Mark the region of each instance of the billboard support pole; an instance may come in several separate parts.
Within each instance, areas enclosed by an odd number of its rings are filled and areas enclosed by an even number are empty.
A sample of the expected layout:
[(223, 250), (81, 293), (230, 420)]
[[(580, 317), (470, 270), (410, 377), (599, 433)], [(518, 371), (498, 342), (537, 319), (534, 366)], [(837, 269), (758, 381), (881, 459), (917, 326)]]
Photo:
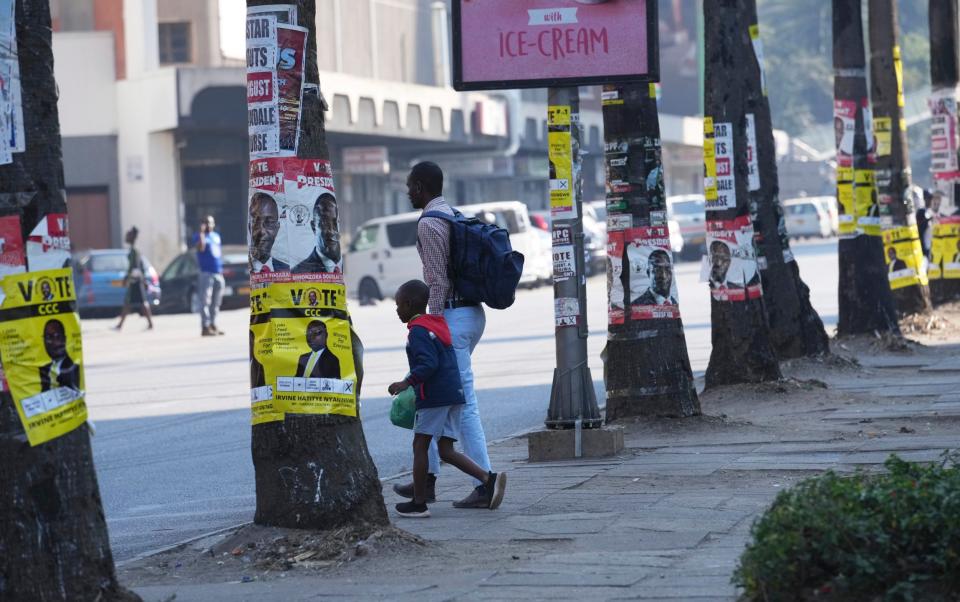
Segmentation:
[(602, 422), (587, 358), (587, 323), (583, 225), (582, 220), (581, 129), (579, 115), (579, 91), (577, 87), (549, 88), (548, 95), (548, 141), (550, 164), (550, 185), (554, 262), (555, 331), (557, 365), (554, 374), (546, 427), (552, 429), (576, 429), (576, 456), (582, 455), (580, 428), (599, 428)]

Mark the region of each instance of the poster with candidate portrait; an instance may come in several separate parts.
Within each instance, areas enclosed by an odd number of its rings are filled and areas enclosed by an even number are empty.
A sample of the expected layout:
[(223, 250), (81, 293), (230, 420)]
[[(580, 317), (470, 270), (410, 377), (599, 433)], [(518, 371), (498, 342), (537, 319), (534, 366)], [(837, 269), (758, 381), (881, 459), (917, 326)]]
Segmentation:
[(852, 167), (855, 131), (855, 125), (857, 110), (857, 104), (854, 100), (834, 99), (834, 122), (835, 146), (837, 153), (837, 164), (841, 167)]
[(668, 231), (666, 226), (637, 227), (625, 231), (626, 249), (629, 265), (629, 280), (631, 315), (631, 320), (670, 319), (679, 318), (678, 295)]
[(931, 259), (929, 270), (929, 276), (930, 280), (951, 279), (960, 279), (960, 216), (940, 216), (933, 228), (933, 233)]
[(0, 311), (0, 355), (8, 385), (29, 442), (35, 446), (64, 435), (84, 424), (87, 418), (87, 410), (84, 398), (84, 382), (80, 325), (76, 309), (76, 298), (72, 270), (68, 268), (6, 275), (0, 282), (4, 296)]
[(708, 221), (706, 225), (707, 251), (701, 269), (701, 280), (709, 283), (713, 299), (720, 301), (732, 301), (736, 302), (759, 298), (762, 294), (762, 290), (753, 241), (754, 230), (749, 216), (741, 216), (731, 220), (722, 220)]
[(884, 247), (884, 253), (890, 287), (893, 290), (916, 285), (926, 286), (928, 283), (917, 225), (913, 225), (891, 228), (883, 231), (882, 236)]
[(624, 231), (613, 231), (608, 234), (607, 249), (608, 307), (608, 325), (621, 325), (625, 322), (624, 291), (622, 276), (623, 271)]

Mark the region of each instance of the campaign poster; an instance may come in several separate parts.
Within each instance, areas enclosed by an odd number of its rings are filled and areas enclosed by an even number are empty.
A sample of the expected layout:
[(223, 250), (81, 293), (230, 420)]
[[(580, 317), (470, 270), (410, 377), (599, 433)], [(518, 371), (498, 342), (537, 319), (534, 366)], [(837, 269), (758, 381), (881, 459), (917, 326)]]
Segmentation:
[(289, 24), (293, 25), (297, 24), (297, 6), (288, 4), (278, 4), (274, 5), (264, 5), (247, 7), (247, 15), (268, 15), (273, 16), (278, 24)]
[(553, 278), (554, 282), (561, 282), (567, 280), (575, 275), (576, 265), (576, 259), (573, 242), (572, 229), (569, 225), (554, 224), (552, 236)]
[(20, 217), (16, 215), (0, 217), (0, 277), (12, 274), (22, 273), (26, 271), (26, 257), (22, 234)]
[(308, 159), (274, 157), (254, 160), (250, 165), (248, 229), (252, 283), (312, 280), (342, 284), (342, 255), (339, 232), (339, 213), (329, 161)]
[[(707, 167), (707, 177), (712, 179), (711, 194), (706, 200), (706, 210), (725, 210), (736, 206), (733, 131), (732, 123), (728, 122), (712, 122), (713, 135), (710, 146), (710, 153), (713, 157), (711, 166)], [(705, 165), (708, 159), (708, 151), (705, 144)]]
[(759, 25), (755, 24), (751, 24), (748, 29), (754, 51), (755, 56), (759, 66), (761, 81), (761, 88), (764, 96), (767, 96), (767, 84), (765, 74), (764, 55), (762, 39), (760, 36)]
[(37, 271), (57, 269), (69, 266), (71, 258), (71, 249), (68, 231), (68, 217), (66, 213), (50, 214), (43, 216), (27, 238), (26, 249), (27, 264), (30, 271)]
[(667, 225), (634, 228), (625, 232), (626, 251), (630, 266), (629, 279), (631, 314), (631, 320), (670, 319), (679, 318), (678, 293)]
[(707, 208), (717, 203), (718, 194), (717, 183), (716, 149), (715, 136), (715, 130), (712, 117), (706, 115), (703, 120), (704, 136), (704, 191)]
[(552, 219), (574, 219), (576, 215), (576, 208), (573, 188), (574, 182), (571, 128), (578, 126), (571, 123), (571, 108), (567, 106), (551, 105), (548, 109), (548, 148), (551, 215)]
[(632, 190), (630, 179), (630, 170), (628, 153), (629, 143), (623, 140), (619, 140), (605, 143), (606, 183), (606, 192), (608, 196), (625, 194)]
[(719, 301), (741, 301), (758, 298), (763, 295), (753, 243), (753, 227), (749, 216), (741, 216), (731, 220), (715, 220), (706, 222), (707, 245), (708, 253), (701, 269), (701, 280), (708, 281), (713, 299)]
[(273, 387), (273, 403), (285, 413), (357, 415), (356, 392), (357, 375), (354, 363), (349, 322), (347, 318), (345, 290), (341, 284), (317, 282), (290, 282), (286, 283), (273, 283), (269, 286), (270, 344), (269, 351), (261, 347), (259, 360), (263, 362), (266, 382)]
[(892, 290), (918, 285), (926, 286), (928, 284), (927, 275), (924, 269), (924, 259), (917, 226), (913, 224), (884, 230), (882, 234), (885, 259), (890, 286)]
[(857, 104), (854, 100), (834, 99), (834, 119), (835, 145), (837, 152), (837, 165), (843, 167), (852, 167)]
[(854, 192), (856, 208), (856, 227), (858, 232), (872, 236), (881, 236), (880, 210), (874, 169), (855, 169), (854, 174)]
[(555, 328), (574, 326), (578, 325), (580, 313), (580, 306), (578, 298), (555, 298)]
[(273, 333), (270, 320), (270, 300), (268, 288), (259, 288), (251, 291), (250, 303), (251, 313), (249, 332), (250, 394), (252, 425), (284, 420), (283, 410), (274, 400), (275, 382), (268, 380), (266, 371), (273, 354)]
[(863, 98), (861, 102), (865, 136), (867, 146), (866, 151), (867, 158), (870, 163), (876, 163), (876, 149), (877, 145), (874, 133), (873, 116), (872, 109), (868, 98)]
[(305, 59), (308, 29), (290, 25), (277, 25), (277, 53), (276, 75), (278, 94), (277, 107), (279, 118), (279, 153), (285, 156), (296, 156), (299, 139), (299, 130), (304, 81)]
[(277, 18), (270, 14), (248, 14), (246, 25), (247, 91), (249, 149), (253, 156), (266, 156), (278, 153), (280, 136), (277, 71), (278, 47)]
[(933, 227), (931, 262), (929, 268), (929, 279), (960, 279), (960, 216), (939, 217), (937, 222)]
[(876, 153), (878, 157), (885, 157), (891, 155), (892, 151), (892, 117), (876, 117), (873, 123), (873, 134), (876, 141)]
[(84, 381), (80, 324), (76, 309), (76, 297), (72, 269), (57, 269), (7, 275), (0, 280), (4, 296), (0, 311), (5, 315), (0, 322), (0, 356), (11, 393), (30, 444), (35, 446), (64, 435), (82, 425), (88, 419), (84, 397)]
[(852, 238), (857, 235), (856, 210), (854, 191), (854, 171), (852, 167), (837, 167), (837, 196), (839, 231), (839, 238)]
[(624, 291), (622, 279), (624, 246), (624, 232), (620, 231), (609, 232), (607, 244), (608, 325), (621, 325), (625, 322)]
[(25, 151), (26, 146), (25, 137), (21, 79), (16, 36), (15, 21), (16, 4), (14, 0), (0, 0), (0, 164), (12, 163), (12, 154)]
[(960, 177), (960, 167), (958, 167), (957, 110), (956, 89), (950, 88), (934, 90), (929, 100), (929, 105), (931, 113), (931, 169), (936, 179), (952, 179)]

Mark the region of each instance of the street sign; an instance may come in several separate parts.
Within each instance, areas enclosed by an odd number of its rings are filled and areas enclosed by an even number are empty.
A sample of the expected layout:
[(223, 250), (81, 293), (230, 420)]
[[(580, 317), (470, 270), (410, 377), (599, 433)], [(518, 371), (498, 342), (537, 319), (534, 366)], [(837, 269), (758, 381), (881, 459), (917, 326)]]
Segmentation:
[(478, 90), (574, 86), (607, 83), (659, 81), (657, 0), (453, 0), (453, 53), (454, 87), (458, 90)]

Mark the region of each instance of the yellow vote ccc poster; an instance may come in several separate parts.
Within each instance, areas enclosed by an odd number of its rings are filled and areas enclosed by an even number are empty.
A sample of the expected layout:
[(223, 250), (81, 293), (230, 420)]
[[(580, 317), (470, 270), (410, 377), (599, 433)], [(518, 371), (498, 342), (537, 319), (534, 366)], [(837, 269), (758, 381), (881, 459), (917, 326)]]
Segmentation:
[(273, 352), (272, 343), (272, 328), (269, 320), (270, 316), (269, 296), (266, 287), (251, 291), (251, 315), (249, 331), (251, 399), (252, 425), (284, 420), (283, 410), (274, 401), (275, 383), (267, 380), (266, 367), (269, 363)]
[(342, 284), (327, 282), (274, 282), (268, 287), (269, 303), (269, 354), (265, 344), (258, 345), (266, 382), (273, 387), (273, 402), (275, 409), (284, 413), (305, 414), (337, 414), (357, 417), (356, 376), (347, 311), (345, 288)]
[(897, 227), (884, 230), (882, 234), (884, 246), (885, 261), (891, 290), (917, 285), (926, 286), (928, 282), (924, 263), (924, 259), (917, 226), (913, 225)]
[(84, 390), (80, 323), (75, 311), (76, 293), (70, 268), (5, 275), (0, 283), (4, 297), (0, 309), (4, 318), (0, 325), (0, 355), (11, 392), (30, 444), (35, 446), (64, 435), (84, 424), (87, 418)]

